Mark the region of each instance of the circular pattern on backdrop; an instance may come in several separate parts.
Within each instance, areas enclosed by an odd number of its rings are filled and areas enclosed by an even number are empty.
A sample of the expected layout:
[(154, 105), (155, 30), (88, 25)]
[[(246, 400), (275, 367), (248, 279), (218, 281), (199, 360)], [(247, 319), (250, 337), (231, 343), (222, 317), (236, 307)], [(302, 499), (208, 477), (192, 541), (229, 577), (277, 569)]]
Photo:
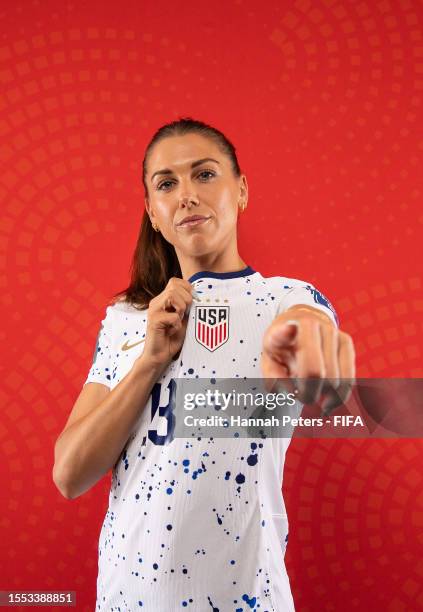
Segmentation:
[[(1, 525), (7, 533), (8, 544), (0, 572), (11, 588), (26, 588), (29, 583), (47, 588), (69, 587), (65, 577), (72, 573), (81, 611), (93, 608), (80, 602), (93, 596), (96, 548), (81, 564), (77, 552), (86, 549), (86, 536), (97, 532), (98, 493), (94, 489), (69, 505), (53, 488), (51, 448), (75, 398), (85, 372), (82, 363), (91, 357), (103, 305), (128, 264), (139, 223), (143, 193), (139, 183), (141, 146), (160, 118), (195, 108), (195, 115), (208, 118), (213, 110), (235, 109), (226, 121), (243, 156), (243, 166), (248, 168), (251, 224), (244, 215), (240, 224), (241, 243), (256, 245), (256, 269), (314, 280), (317, 267), (334, 285), (342, 328), (355, 334), (361, 376), (421, 376), (421, 285), (411, 269), (418, 257), (412, 242), (423, 219), (416, 206), (421, 197), (416, 128), (421, 102), (421, 27), (415, 2), (308, 2), (274, 3), (264, 12), (254, 3), (237, 1), (221, 8), (190, 7), (190, 20), (182, 19), (179, 5), (168, 5), (166, 20), (151, 7), (145, 21), (105, 2), (97, 15), (71, 2), (55, 7), (37, 1), (10, 3), (1, 15), (0, 78), (3, 93), (0, 126), (2, 171), (0, 193), (5, 211), (0, 222), (0, 295), (8, 323), (0, 333), (9, 358), (3, 377), (3, 417), (0, 428), (4, 483)], [(416, 532), (421, 534), (421, 472), (418, 441), (292, 441), (287, 459), (286, 486), (293, 527), (287, 557), (296, 601), (303, 611), (312, 610), (316, 600), (322, 610), (367, 609), (369, 600), (392, 612), (422, 607)], [(222, 23), (236, 23), (240, 36), (234, 45), (233, 31)]]

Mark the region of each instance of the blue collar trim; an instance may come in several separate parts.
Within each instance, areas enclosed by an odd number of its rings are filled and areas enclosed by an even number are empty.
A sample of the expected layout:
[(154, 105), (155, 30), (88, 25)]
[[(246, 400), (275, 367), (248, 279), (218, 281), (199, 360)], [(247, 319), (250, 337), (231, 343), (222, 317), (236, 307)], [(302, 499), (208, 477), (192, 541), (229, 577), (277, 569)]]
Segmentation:
[(243, 269), (238, 271), (226, 272), (221, 272), (201, 271), (194, 274), (189, 278), (188, 277), (188, 282), (192, 283), (192, 282), (204, 277), (219, 279), (225, 279), (242, 277), (250, 275), (256, 272), (251, 266), (247, 266), (247, 267)]

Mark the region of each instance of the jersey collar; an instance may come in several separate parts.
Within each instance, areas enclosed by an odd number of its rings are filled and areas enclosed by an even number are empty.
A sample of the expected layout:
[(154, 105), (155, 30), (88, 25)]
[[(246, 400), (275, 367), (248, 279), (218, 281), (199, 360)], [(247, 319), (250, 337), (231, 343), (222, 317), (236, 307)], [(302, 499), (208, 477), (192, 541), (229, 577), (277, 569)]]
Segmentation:
[(250, 265), (241, 270), (229, 272), (218, 272), (204, 271), (200, 271), (192, 275), (187, 281), (191, 283), (201, 278), (225, 279), (242, 277), (250, 275), (256, 272)]

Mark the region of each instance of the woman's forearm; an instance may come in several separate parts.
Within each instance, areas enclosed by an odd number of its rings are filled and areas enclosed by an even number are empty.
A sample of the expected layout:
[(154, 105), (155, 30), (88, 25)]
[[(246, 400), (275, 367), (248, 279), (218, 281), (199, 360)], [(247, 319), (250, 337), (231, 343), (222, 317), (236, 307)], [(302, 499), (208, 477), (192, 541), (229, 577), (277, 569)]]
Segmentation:
[(118, 459), (126, 442), (148, 399), (152, 388), (164, 369), (144, 362), (141, 359), (136, 360), (131, 370), (110, 392), (107, 396), (84, 417), (68, 427), (57, 439), (55, 446), (54, 480), (64, 496), (70, 499), (80, 496), (100, 480), (114, 465)]

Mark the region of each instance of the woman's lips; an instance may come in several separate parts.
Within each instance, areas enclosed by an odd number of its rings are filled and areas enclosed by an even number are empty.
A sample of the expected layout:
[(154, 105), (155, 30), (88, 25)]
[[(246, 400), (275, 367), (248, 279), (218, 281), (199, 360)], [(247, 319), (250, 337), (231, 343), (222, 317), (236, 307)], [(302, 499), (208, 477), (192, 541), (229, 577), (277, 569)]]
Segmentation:
[(177, 226), (178, 227), (180, 228), (185, 227), (190, 227), (203, 224), (209, 220), (210, 220), (211, 217), (207, 217), (209, 218), (205, 218), (189, 221), (187, 221)]

